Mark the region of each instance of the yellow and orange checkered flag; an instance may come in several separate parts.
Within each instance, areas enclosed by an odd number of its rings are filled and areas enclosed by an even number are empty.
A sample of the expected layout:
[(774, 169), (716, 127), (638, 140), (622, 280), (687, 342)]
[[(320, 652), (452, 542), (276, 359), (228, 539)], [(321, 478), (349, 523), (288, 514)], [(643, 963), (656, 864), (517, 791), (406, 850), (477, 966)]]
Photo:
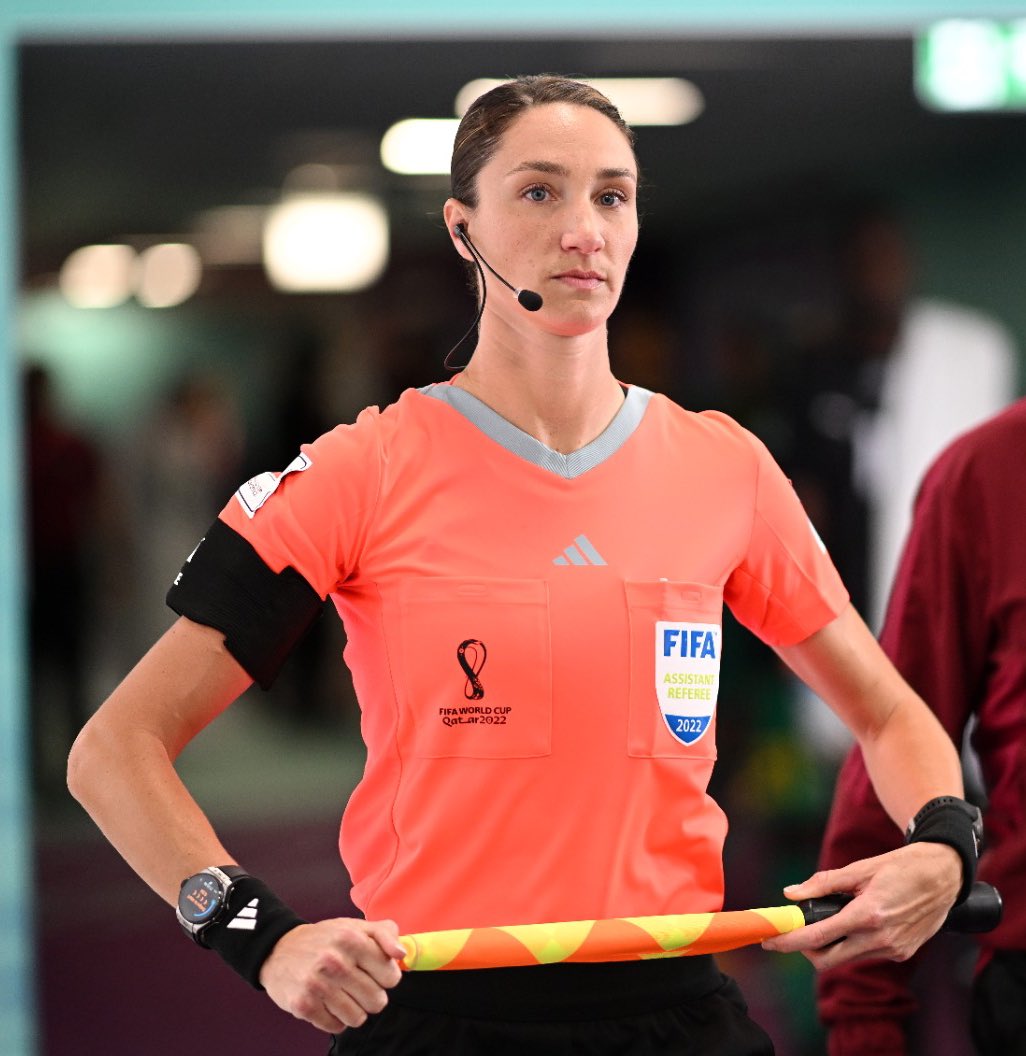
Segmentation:
[(676, 957), (721, 952), (768, 939), (804, 926), (806, 920), (798, 904), (778, 907), (729, 912), (683, 914), (474, 928), (429, 932), (400, 936), (399, 941), (408, 952), (399, 967), (409, 970), (468, 969), (501, 966), (524, 966), (562, 962), (591, 962)]

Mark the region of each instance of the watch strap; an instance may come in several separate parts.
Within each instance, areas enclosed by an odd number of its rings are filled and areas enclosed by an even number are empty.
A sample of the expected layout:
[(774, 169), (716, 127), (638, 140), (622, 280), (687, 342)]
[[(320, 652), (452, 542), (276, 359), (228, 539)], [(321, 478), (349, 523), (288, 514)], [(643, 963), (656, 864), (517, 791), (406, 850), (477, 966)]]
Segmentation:
[(243, 867), (236, 865), (224, 865), (222, 866), (211, 867), (211, 871), (215, 870), (225, 875), (230, 881), (234, 881), (248, 875), (246, 871)]

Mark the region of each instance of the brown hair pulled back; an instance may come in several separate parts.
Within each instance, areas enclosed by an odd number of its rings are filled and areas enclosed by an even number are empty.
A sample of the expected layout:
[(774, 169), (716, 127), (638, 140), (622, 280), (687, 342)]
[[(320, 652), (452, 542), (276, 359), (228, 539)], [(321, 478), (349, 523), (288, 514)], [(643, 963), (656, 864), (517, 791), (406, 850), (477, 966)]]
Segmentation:
[(563, 103), (589, 107), (609, 118), (624, 135), (633, 150), (634, 134), (617, 109), (601, 92), (584, 83), (557, 75), (532, 75), (511, 80), (485, 93), (474, 101), (461, 120), (456, 136), (451, 164), (451, 196), (471, 208), (478, 205), (476, 175), (495, 153), (507, 128), (523, 112), (532, 107), (548, 104)]

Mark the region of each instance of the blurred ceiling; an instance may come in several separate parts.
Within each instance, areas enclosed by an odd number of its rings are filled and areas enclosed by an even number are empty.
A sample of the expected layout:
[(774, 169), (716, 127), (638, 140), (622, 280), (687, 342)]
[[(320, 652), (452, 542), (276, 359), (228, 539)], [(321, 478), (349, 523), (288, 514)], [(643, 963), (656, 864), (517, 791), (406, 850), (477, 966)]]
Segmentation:
[(392, 121), (409, 116), (451, 117), (457, 89), (475, 77), (546, 71), (582, 76), (682, 75), (694, 81), (706, 98), (706, 110), (692, 126), (639, 129), (638, 151), (648, 184), (648, 212), (659, 216), (646, 237), (666, 241), (687, 230), (750, 211), (782, 196), (814, 198), (882, 177), (991, 166), (1026, 147), (1021, 116), (936, 114), (923, 108), (913, 95), (913, 40), (891, 36), (751, 38), (607, 39), (242, 40), (25, 43), (19, 49), (20, 204), (23, 270), (26, 277), (53, 271), (70, 251), (85, 242), (115, 240), (131, 235), (186, 234), (202, 210), (233, 204), (265, 204), (274, 201), (286, 173), (297, 163), (321, 161), (368, 165), (363, 175), (386, 195), (393, 214), (394, 241), (421, 242), (438, 238), (438, 211), (447, 191), (442, 178), (389, 176), (377, 162), (377, 141)]

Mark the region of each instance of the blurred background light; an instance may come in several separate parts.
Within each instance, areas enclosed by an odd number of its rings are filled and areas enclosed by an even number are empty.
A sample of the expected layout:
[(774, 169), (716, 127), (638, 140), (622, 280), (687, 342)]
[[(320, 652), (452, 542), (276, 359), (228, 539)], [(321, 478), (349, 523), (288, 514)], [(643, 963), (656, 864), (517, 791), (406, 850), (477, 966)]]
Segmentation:
[(916, 89), (922, 101), (938, 109), (956, 111), (991, 110), (1024, 106), (1026, 98), (1026, 21), (1005, 23), (984, 19), (949, 19), (934, 24), (921, 37), (917, 48)]
[(445, 174), (449, 172), (451, 157), (456, 133), (459, 123), (459, 119), (429, 119), (409, 118), (395, 123), (387, 130), (381, 141), (380, 154), (382, 163), (391, 171), (402, 174)]
[(388, 260), (389, 230), (387, 213), (379, 200), (371, 195), (359, 193), (295, 194), (269, 210), (263, 232), (263, 260), (268, 277), (275, 287), (286, 292), (356, 291), (371, 285), (383, 272)]
[(141, 253), (136, 261), (135, 282), (135, 294), (138, 301), (146, 307), (157, 308), (171, 307), (182, 303), (192, 296), (199, 287), (202, 276), (202, 265), (199, 254), (194, 247), (186, 243), (163, 243), (150, 247)]
[(1013, 106), (1026, 109), (1026, 19), (1021, 19), (1012, 23), (1009, 28), (1007, 57), (1009, 81), (1009, 101)]
[(283, 192), (286, 196), (293, 195), (324, 193), (331, 193), (342, 189), (341, 182), (344, 167), (321, 162), (307, 162), (295, 166), (288, 173), (283, 182)]
[[(670, 126), (686, 124), (696, 119), (704, 108), (704, 98), (696, 86), (682, 78), (612, 78), (587, 81), (612, 100), (628, 123), (635, 126)], [(393, 124), (382, 138), (380, 151), (382, 163), (391, 171), (402, 174), (448, 174), (453, 146), (459, 121), (451, 119), (409, 118)], [(475, 79), (464, 86), (456, 96), (455, 111), (460, 117), (480, 95), (505, 82), (501, 79)]]
[(132, 247), (121, 244), (104, 244), (81, 247), (67, 257), (59, 273), (59, 287), (66, 300), (75, 307), (92, 309), (114, 307), (123, 303), (131, 296), (136, 255)]
[(265, 206), (247, 205), (227, 205), (206, 210), (195, 218), (193, 236), (205, 265), (209, 267), (256, 265), (262, 262), (262, 239), (267, 210)]
[[(632, 126), (672, 126), (690, 123), (700, 115), (705, 106), (703, 94), (693, 83), (681, 78), (667, 77), (663, 78), (600, 78), (586, 79), (588, 83), (607, 96), (618, 108), (625, 121)], [(458, 93), (455, 106), (457, 114), (462, 115), (477, 98), (485, 92), (505, 82), (505, 79), (477, 79), (465, 85)]]

